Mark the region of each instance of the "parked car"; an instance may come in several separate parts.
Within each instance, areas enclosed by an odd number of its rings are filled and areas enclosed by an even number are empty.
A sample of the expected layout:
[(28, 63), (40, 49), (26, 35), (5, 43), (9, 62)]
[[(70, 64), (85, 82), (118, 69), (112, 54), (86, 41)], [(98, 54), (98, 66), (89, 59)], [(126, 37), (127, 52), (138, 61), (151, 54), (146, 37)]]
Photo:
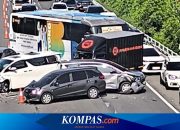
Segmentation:
[(93, 5), (89, 5), (91, 6), (88, 6), (85, 12), (88, 13), (99, 13), (99, 14), (106, 11), (104, 9), (102, 6)]
[(66, 3), (66, 4), (68, 8), (68, 10), (72, 10), (76, 9), (77, 5), (76, 0), (62, 0), (60, 1)]
[(16, 55), (7, 57), (0, 59), (0, 88), (1, 92), (7, 92), (11, 89), (23, 88), (29, 84), (32, 80), (37, 80), (41, 78), (44, 75), (52, 71), (60, 68), (59, 62), (60, 60), (60, 55), (52, 53), (27, 53), (29, 54), (20, 55)]
[(64, 11), (68, 11), (68, 7), (67, 7), (66, 3), (60, 2), (57, 2), (53, 3), (53, 4), (51, 8), (51, 10), (55, 10)]
[(99, 59), (84, 59), (82, 60), (74, 60), (66, 62), (62, 62), (62, 68), (66, 68), (80, 66), (88, 66), (97, 67), (100, 72), (105, 76), (106, 85), (106, 89), (115, 89), (119, 91), (121, 93), (132, 93), (132, 92), (136, 93), (142, 90), (145, 86), (145, 76), (142, 72), (138, 71), (130, 71), (120, 65), (115, 63), (111, 61)]
[(180, 82), (180, 56), (170, 56), (170, 58), (169, 56), (163, 64), (162, 73), (161, 71), (160, 78), (160, 83), (164, 85), (165, 85), (166, 89), (175, 88), (179, 88)]
[(97, 68), (93, 67), (79, 67), (75, 68), (72, 68), (57, 70), (50, 73), (41, 78), (39, 81), (30, 83), (24, 90), (24, 94), (26, 98), (26, 100), (31, 101), (40, 101), (44, 104), (48, 104), (49, 103), (54, 99), (63, 97), (67, 97), (81, 95), (87, 95), (89, 98), (94, 99), (98, 97), (99, 93), (104, 92), (106, 84), (104, 80), (103, 81), (104, 77), (101, 72), (98, 71)]
[(93, 4), (92, 0), (76, 0), (77, 2), (77, 9), (81, 11), (85, 11), (86, 10), (88, 6), (93, 5)]
[(20, 12), (29, 11), (34, 11), (38, 10), (37, 6), (35, 4), (31, 4), (27, 3), (29, 4), (22, 4), (22, 8), (21, 8)]
[(11, 56), (12, 55), (16, 55), (17, 53), (13, 50), (9, 48), (5, 47), (0, 47), (0, 59), (4, 57)]
[(143, 62), (144, 68), (143, 66), (142, 72), (147, 73), (159, 73), (162, 71), (162, 67), (164, 60), (165, 62), (165, 57), (155, 48), (153, 46), (147, 45), (143, 45)]

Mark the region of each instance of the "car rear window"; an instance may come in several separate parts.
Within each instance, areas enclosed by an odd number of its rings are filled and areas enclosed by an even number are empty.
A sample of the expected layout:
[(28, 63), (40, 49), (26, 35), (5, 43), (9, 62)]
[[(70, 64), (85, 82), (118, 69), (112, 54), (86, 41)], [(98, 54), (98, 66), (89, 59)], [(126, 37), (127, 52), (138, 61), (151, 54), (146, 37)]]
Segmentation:
[(77, 81), (87, 79), (85, 71), (76, 71), (72, 73), (73, 81)]
[(53, 9), (66, 9), (66, 5), (62, 4), (55, 4), (53, 7)]
[(160, 56), (154, 48), (144, 48), (143, 51), (143, 56), (148, 56), (146, 57), (150, 56), (148, 57), (153, 56)]
[(97, 77), (100, 75), (100, 72), (93, 70), (86, 70), (88, 77), (88, 78), (92, 78)]
[(54, 56), (48, 56), (46, 57), (47, 61), (47, 64), (50, 64), (57, 63), (57, 58)]

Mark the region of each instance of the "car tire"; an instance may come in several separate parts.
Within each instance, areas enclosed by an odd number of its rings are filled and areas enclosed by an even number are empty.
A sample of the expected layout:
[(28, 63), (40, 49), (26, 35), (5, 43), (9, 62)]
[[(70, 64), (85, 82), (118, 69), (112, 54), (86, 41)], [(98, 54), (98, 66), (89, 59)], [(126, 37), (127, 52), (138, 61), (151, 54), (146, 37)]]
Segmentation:
[(3, 86), (1, 90), (2, 93), (6, 93), (9, 92), (9, 83), (6, 81), (2, 83), (2, 87)]
[(43, 104), (47, 104), (51, 103), (51, 102), (53, 98), (52, 94), (50, 93), (46, 93), (48, 92), (44, 93), (43, 93), (41, 97), (41, 101)]
[(163, 82), (162, 78), (160, 74), (160, 84), (165, 85), (164, 80)]
[(96, 87), (92, 87), (90, 88), (89, 88), (88, 92), (88, 96), (90, 99), (94, 99), (98, 98), (99, 94), (99, 92), (97, 88)]
[(167, 81), (165, 84), (165, 86), (166, 90), (170, 90), (170, 86), (169, 88)]
[(119, 86), (119, 93), (128, 94), (130, 94), (132, 92), (131, 87), (131, 83), (126, 81), (124, 82), (122, 82)]

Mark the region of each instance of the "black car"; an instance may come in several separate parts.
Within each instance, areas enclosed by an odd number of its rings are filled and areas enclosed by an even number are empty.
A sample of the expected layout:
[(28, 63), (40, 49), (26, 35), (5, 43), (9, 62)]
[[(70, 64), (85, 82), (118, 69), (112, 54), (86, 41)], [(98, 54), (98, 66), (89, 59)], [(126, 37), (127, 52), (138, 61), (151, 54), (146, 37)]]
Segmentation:
[(54, 71), (48, 74), (43, 77), (38, 81), (34, 81), (27, 86), (24, 90), (24, 97), (25, 95), (27, 101), (40, 101), (44, 104), (48, 104), (49, 103), (54, 99), (58, 98), (65, 97), (80, 95), (87, 95), (89, 98), (94, 99), (98, 97), (99, 93), (104, 92), (106, 84), (104, 80), (104, 77), (101, 72), (98, 71), (96, 67), (76, 67), (72, 68), (64, 69)]
[(66, 3), (66, 4), (68, 8), (68, 10), (72, 10), (76, 9), (77, 5), (76, 0), (62, 0), (60, 1)]
[(105, 11), (102, 6), (92, 5), (90, 6), (88, 6), (87, 10), (84, 12), (89, 13), (99, 13), (97, 14), (104, 12), (105, 12)]
[(13, 50), (9, 48), (4, 47), (0, 47), (0, 58), (7, 57), (7, 56), (16, 55), (17, 53)]
[(93, 5), (93, 4), (92, 0), (76, 0), (77, 2), (77, 9), (81, 11), (83, 10), (84, 12), (86, 10), (88, 6)]

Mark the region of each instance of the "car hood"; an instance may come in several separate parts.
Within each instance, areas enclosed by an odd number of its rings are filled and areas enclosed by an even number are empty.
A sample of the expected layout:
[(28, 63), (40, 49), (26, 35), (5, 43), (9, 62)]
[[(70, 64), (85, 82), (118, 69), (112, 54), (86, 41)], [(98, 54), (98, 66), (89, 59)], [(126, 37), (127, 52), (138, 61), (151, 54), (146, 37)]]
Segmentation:
[(128, 71), (124, 72), (124, 73), (132, 76), (141, 77), (145, 77), (143, 73), (139, 71), (135, 71), (133, 70), (131, 71), (132, 70)]
[(143, 61), (148, 62), (148, 61), (155, 62), (161, 62), (165, 61), (165, 58), (162, 56), (153, 56), (147, 57), (143, 56)]
[(45, 86), (41, 83), (34, 80), (26, 87), (33, 89), (34, 87), (34, 89), (37, 88), (41, 88)]

